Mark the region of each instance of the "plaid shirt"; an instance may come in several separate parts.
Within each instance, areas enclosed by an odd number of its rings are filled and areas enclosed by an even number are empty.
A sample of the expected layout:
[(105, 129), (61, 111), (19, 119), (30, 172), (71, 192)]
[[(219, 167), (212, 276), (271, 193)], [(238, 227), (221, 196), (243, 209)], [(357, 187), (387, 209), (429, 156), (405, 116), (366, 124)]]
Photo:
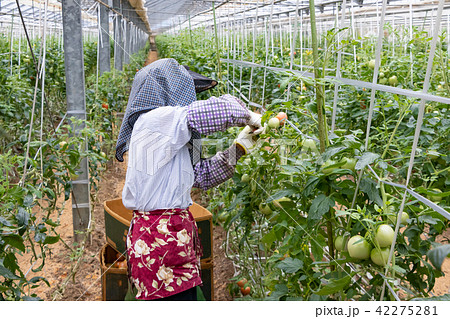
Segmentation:
[[(220, 131), (225, 131), (228, 127), (245, 126), (250, 119), (250, 115), (244, 103), (238, 99), (230, 95), (225, 95), (218, 98), (214, 97), (204, 101), (197, 101), (189, 105), (187, 117), (189, 127), (203, 135), (208, 135)], [(223, 152), (219, 152), (213, 157), (206, 159), (202, 159), (194, 166), (195, 182), (193, 186), (206, 190), (220, 184), (232, 177), (236, 163), (245, 153), (233, 144), (231, 147)]]

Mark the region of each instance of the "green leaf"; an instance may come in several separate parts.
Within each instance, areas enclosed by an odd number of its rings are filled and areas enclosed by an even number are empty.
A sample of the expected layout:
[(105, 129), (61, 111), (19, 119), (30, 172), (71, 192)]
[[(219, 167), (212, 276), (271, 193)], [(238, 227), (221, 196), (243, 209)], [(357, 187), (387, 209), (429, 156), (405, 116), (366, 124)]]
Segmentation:
[(427, 298), (414, 298), (410, 300), (412, 301), (450, 301), (450, 294), (445, 294), (445, 295), (429, 297)]
[(0, 293), (3, 292), (7, 291), (11, 289), (12, 288), (8, 287), (0, 285)]
[(1, 265), (0, 266), (0, 276), (2, 276), (8, 279), (20, 279), (20, 277), (19, 277), (13, 273), (8, 269)]
[(309, 176), (305, 185), (303, 193), (304, 197), (307, 197), (311, 195), (316, 187), (320, 180), (318, 177), (314, 176)]
[(370, 152), (365, 152), (358, 161), (355, 166), (355, 169), (358, 170), (364, 169), (366, 166), (371, 164), (377, 159), (381, 156), (380, 155)]
[(268, 198), (266, 202), (271, 202), (271, 201), (279, 199), (283, 197), (287, 197), (296, 193), (296, 190), (293, 188), (288, 188), (290, 189), (286, 189), (279, 191), (273, 195), (272, 195)]
[(277, 268), (278, 268), (286, 272), (287, 273), (294, 273), (301, 269), (303, 266), (303, 261), (298, 259), (294, 259), (290, 257), (288, 257), (286, 258), (277, 264)]
[(393, 268), (393, 270), (399, 273), (404, 274), (408, 272), (403, 268), (399, 267), (401, 266), (395, 265), (391, 268)]
[(46, 219), (45, 222), (45, 223), (53, 227), (56, 227), (60, 225), (59, 223), (55, 222), (50, 219)]
[(282, 284), (276, 284), (275, 286), (275, 290), (271, 293), (269, 297), (266, 298), (266, 300), (271, 300), (278, 301), (279, 299), (287, 294), (288, 294), (288, 288), (286, 285)]
[(318, 220), (332, 208), (335, 204), (335, 203), (332, 199), (328, 197), (323, 194), (319, 194), (313, 201), (310, 208), (308, 215), (308, 220)]
[(12, 234), (13, 235), (8, 235), (3, 237), (3, 240), (8, 244), (18, 249), (23, 252), (25, 252), (25, 246), (23, 242), (23, 238), (22, 237), (18, 235)]
[(327, 285), (323, 286), (320, 290), (315, 293), (318, 295), (328, 295), (336, 293), (342, 291), (349, 285), (351, 281), (351, 277), (349, 276), (345, 276), (345, 277), (338, 279), (330, 279)]
[(29, 221), (29, 216), (30, 216), (28, 212), (25, 208), (21, 207), (19, 207), (16, 216), (17, 221), (19, 226), (24, 226), (28, 225)]
[(43, 244), (54, 244), (58, 242), (60, 238), (59, 234), (58, 236), (47, 236), (45, 239)]
[(444, 262), (445, 258), (450, 257), (450, 244), (446, 244), (433, 249), (428, 252), (427, 255), (433, 266), (439, 270), (441, 270), (442, 263)]
[(25, 196), (23, 203), (26, 207), (31, 207), (33, 204), (34, 200), (32, 195), (29, 194)]
[(325, 245), (326, 247), (326, 242), (324, 237), (321, 235), (316, 235), (311, 238), (311, 251), (315, 260), (317, 261), (321, 261), (323, 259), (324, 249)]
[(334, 155), (335, 155), (344, 150), (348, 148), (344, 146), (345, 147), (332, 147), (326, 150), (322, 155), (324, 161), (328, 160), (329, 159)]
[(378, 190), (376, 182), (368, 178), (365, 178), (361, 180), (360, 187), (361, 190), (368, 195), (369, 199), (375, 203), (379, 206), (383, 206), (383, 202), (381, 198), (379, 188)]

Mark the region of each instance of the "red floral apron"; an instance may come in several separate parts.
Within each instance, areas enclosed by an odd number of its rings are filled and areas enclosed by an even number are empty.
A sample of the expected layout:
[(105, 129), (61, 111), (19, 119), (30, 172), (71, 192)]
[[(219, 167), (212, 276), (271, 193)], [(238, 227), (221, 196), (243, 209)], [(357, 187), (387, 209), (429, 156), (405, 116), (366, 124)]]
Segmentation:
[(202, 284), (200, 273), (201, 246), (198, 237), (198, 231), (195, 220), (188, 209), (169, 209), (167, 210), (157, 210), (149, 212), (134, 211), (133, 216), (127, 238), (127, 256), (128, 274), (131, 284), (137, 292), (136, 299), (145, 300), (159, 299), (173, 295)]

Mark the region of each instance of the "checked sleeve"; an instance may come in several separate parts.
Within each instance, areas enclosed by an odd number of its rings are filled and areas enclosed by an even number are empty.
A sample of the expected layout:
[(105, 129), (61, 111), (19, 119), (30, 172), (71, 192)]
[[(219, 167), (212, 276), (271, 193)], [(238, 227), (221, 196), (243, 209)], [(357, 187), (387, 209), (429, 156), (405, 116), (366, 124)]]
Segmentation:
[(228, 94), (220, 97), (212, 97), (207, 100), (193, 102), (188, 106), (187, 121), (190, 128), (204, 135), (209, 135), (215, 132), (224, 131), (228, 128), (237, 126), (242, 127), (246, 125), (250, 119), (250, 114), (242, 101)]
[(201, 159), (200, 162), (195, 165), (194, 169), (195, 181), (193, 186), (205, 190), (216, 186), (224, 182), (233, 176), (235, 170), (235, 166), (238, 160), (244, 155), (244, 151), (234, 144), (232, 146), (223, 152), (219, 152), (213, 157), (206, 159)]
[[(246, 125), (250, 118), (250, 114), (242, 101), (230, 95), (224, 95), (218, 98), (212, 97), (207, 100), (194, 102), (188, 106), (187, 120), (190, 129), (195, 130), (201, 134), (208, 135), (220, 131), (224, 131), (230, 127), (240, 126), (241, 127)], [(232, 177), (234, 173), (237, 161), (244, 155), (244, 151), (234, 144), (223, 152), (219, 152), (213, 157), (206, 159), (201, 159), (194, 167), (195, 181), (193, 187), (197, 187), (205, 190), (217, 186)]]

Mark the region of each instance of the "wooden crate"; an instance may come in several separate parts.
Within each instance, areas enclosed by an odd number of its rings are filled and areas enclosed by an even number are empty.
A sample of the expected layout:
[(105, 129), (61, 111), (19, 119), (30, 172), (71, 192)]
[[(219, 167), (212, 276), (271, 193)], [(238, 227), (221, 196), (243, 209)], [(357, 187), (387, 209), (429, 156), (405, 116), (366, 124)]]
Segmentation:
[[(102, 279), (102, 301), (124, 301), (128, 290), (128, 283), (127, 268), (115, 268), (109, 267), (116, 259), (117, 252), (110, 244), (106, 244), (101, 248), (100, 260)], [(203, 284), (200, 287), (206, 300), (209, 301), (214, 300), (213, 261), (207, 261), (205, 262), (201, 262), (201, 276)]]
[(201, 262), (201, 277), (203, 284), (204, 285), (200, 286), (206, 301), (213, 301), (214, 299), (214, 282), (213, 277), (214, 279), (213, 272), (214, 266), (212, 260), (204, 262)]
[[(104, 202), (106, 240), (113, 248), (122, 253), (126, 252), (126, 238), (131, 220), (133, 215), (132, 211), (124, 207), (121, 198), (107, 201)], [(212, 214), (207, 209), (195, 203), (189, 208), (197, 224), (199, 231), (199, 236), (203, 251), (202, 261), (207, 261), (212, 260), (213, 254), (212, 232), (213, 228), (212, 223)]]
[(127, 292), (128, 288), (128, 283), (127, 268), (114, 268), (109, 266), (116, 261), (116, 257), (117, 251), (107, 243), (101, 248), (100, 259), (101, 272), (102, 276), (102, 300), (107, 301), (123, 301)]

